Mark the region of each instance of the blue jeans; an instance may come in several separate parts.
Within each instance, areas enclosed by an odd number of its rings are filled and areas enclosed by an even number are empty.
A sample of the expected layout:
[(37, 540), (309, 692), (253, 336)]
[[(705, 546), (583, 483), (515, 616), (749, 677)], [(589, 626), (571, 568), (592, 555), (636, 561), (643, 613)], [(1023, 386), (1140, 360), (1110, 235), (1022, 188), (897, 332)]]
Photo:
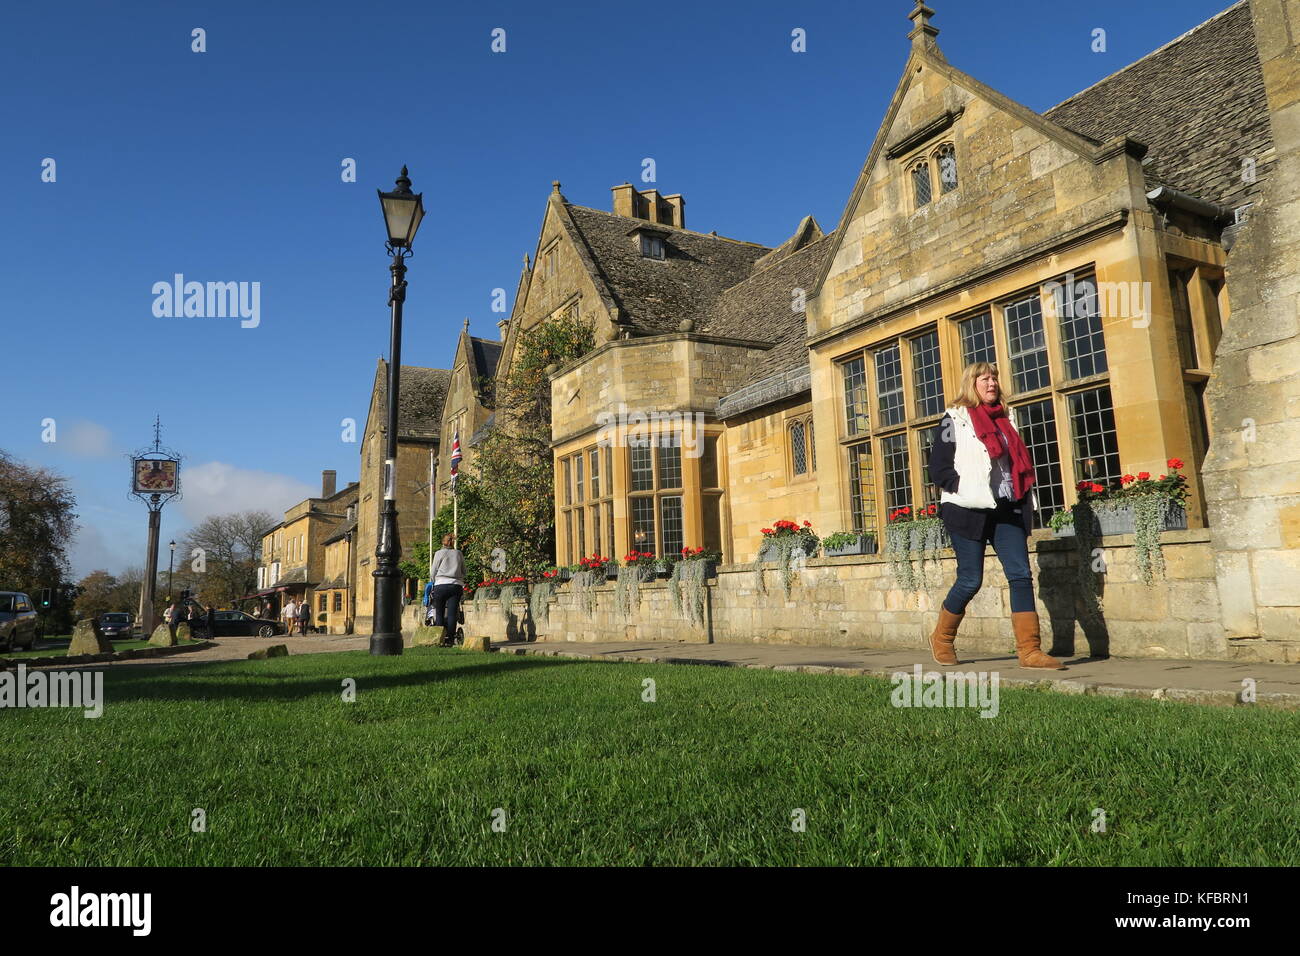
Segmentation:
[(984, 533), (980, 539), (972, 539), (949, 531), (957, 561), (957, 578), (942, 604), (951, 613), (961, 615), (982, 586), (985, 545), (991, 542), (1000, 560), (1010, 588), (1012, 613), (1036, 611), (1026, 535), (1020, 515), (1011, 511), (1011, 504), (999, 499), (999, 506), (986, 520)]
[(454, 637), (458, 626), (459, 605), (463, 592), (462, 586), (458, 584), (436, 585), (432, 590), (430, 605), (433, 611), (434, 626), (444, 626), (444, 642)]

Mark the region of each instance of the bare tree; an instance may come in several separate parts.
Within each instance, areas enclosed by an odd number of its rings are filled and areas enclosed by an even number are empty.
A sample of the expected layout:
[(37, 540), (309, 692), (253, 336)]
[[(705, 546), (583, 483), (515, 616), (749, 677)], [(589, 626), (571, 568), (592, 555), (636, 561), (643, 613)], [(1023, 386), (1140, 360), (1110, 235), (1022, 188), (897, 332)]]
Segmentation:
[(255, 587), (257, 567), (261, 560), (261, 534), (275, 522), (269, 513), (261, 511), (247, 511), (209, 517), (189, 532), (178, 546), (174, 590), (190, 587), (202, 602), (216, 606), (229, 606)]

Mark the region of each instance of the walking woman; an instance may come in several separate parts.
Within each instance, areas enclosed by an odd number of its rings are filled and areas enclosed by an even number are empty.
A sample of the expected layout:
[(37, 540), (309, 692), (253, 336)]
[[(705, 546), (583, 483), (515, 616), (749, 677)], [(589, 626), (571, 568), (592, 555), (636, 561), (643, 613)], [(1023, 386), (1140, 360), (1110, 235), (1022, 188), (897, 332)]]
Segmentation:
[(1016, 428), (1014, 411), (1005, 405), (1006, 394), (1000, 387), (997, 366), (981, 361), (964, 368), (958, 396), (941, 421), (941, 435), (932, 447), (929, 463), (930, 480), (941, 489), (940, 514), (953, 545), (957, 561), (957, 579), (940, 607), (939, 622), (930, 639), (935, 662), (945, 665), (959, 664), (953, 645), (966, 608), (982, 586), (985, 545), (991, 542), (1000, 560), (1010, 588), (1012, 622), (1020, 667), (1060, 669), (1060, 662), (1042, 652), (1027, 544), (1038, 496), (1031, 490), (1036, 477), (1032, 460)]
[(432, 590), (430, 596), (430, 605), (433, 613), (435, 626), (441, 622), (444, 630), (441, 646), (449, 646), (454, 643), (458, 625), (459, 607), (465, 583), (464, 560), (462, 552), (456, 548), (455, 535), (448, 533), (441, 538), (441, 548), (434, 554), (431, 563)]

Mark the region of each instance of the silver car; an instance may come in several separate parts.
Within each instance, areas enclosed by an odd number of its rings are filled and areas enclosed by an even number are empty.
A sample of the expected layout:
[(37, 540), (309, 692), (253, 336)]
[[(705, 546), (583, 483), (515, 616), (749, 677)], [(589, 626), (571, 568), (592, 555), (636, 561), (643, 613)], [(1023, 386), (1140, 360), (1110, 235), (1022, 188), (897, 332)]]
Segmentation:
[(0, 591), (0, 649), (6, 652), (14, 650), (18, 645), (30, 651), (34, 646), (37, 628), (37, 614), (28, 595), (21, 592)]

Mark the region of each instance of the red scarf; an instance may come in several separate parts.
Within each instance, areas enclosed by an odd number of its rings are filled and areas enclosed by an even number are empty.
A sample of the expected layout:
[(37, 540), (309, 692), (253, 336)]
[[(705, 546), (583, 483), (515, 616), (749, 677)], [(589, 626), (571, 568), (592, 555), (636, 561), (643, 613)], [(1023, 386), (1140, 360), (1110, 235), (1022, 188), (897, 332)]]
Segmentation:
[(1017, 501), (1025, 496), (1035, 481), (1035, 471), (1026, 447), (1007, 417), (1003, 404), (987, 405), (982, 403), (970, 408), (970, 416), (977, 436), (984, 445), (992, 460), (1010, 452), (1013, 492)]

